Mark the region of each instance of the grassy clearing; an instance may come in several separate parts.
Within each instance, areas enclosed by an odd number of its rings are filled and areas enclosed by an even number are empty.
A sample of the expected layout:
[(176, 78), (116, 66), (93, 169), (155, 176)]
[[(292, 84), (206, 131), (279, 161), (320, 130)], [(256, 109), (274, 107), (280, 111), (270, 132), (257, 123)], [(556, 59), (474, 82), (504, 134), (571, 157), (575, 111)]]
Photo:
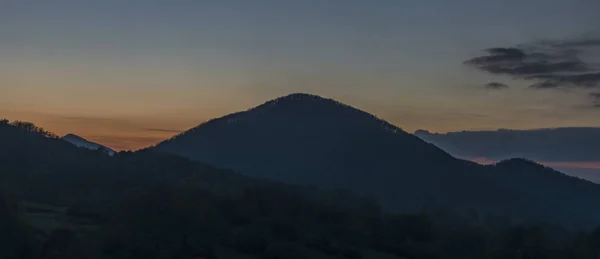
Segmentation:
[(72, 216), (67, 214), (68, 208), (66, 207), (60, 207), (31, 202), (22, 202), (22, 210), (24, 218), (31, 227), (44, 233), (47, 235), (53, 231), (60, 228), (69, 229), (79, 233), (92, 231), (97, 228), (97, 225), (89, 223), (89, 221), (85, 218)]

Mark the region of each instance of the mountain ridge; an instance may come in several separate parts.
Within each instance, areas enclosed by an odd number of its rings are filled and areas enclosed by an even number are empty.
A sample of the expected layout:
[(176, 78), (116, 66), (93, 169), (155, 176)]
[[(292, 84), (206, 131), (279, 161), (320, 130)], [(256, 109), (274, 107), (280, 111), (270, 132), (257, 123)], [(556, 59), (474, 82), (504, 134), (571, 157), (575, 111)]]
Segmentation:
[(545, 128), (521, 130), (508, 129), (473, 131), (462, 131), (442, 133), (436, 133), (425, 130), (415, 130), (415, 135), (446, 150), (454, 155), (472, 157), (485, 157), (493, 159), (506, 159), (511, 156), (527, 156), (527, 158), (542, 161), (570, 161), (574, 162), (587, 161), (595, 161), (600, 155), (600, 132), (600, 128), (592, 127), (560, 127), (558, 128)]
[(508, 129), (477, 131), (463, 131), (443, 133), (435, 133), (424, 130), (418, 130), (414, 132), (415, 135), (430, 143), (434, 144), (455, 156), (467, 159), (484, 159), (490, 161), (498, 161), (514, 157), (523, 157), (552, 166), (570, 175), (581, 177), (600, 184), (600, 128), (594, 127), (561, 127), (559, 128), (546, 128), (522, 130)]
[[(587, 252), (588, 240), (597, 240), (597, 231), (577, 232), (541, 222), (510, 222), (501, 217), (484, 218), (470, 211), (462, 214), (449, 214), (445, 211), (429, 214), (397, 214), (384, 211), (372, 201), (333, 190), (327, 191), (244, 177), (236, 173), (193, 162), (181, 157), (145, 150), (133, 152), (127, 151), (111, 156), (77, 147), (62, 140), (57, 136), (31, 124), (5, 124), (0, 120), (0, 205), (0, 222), (10, 226), (7, 231), (0, 233), (8, 243), (0, 253), (2, 258), (39, 258), (39, 254), (63, 258), (108, 258), (151, 257), (156, 254), (181, 258), (339, 258), (516, 258), (523, 254), (536, 258), (595, 258), (596, 254)], [(514, 160), (514, 164), (529, 162), (524, 160)], [(3, 191), (9, 191), (11, 195), (5, 197)], [(514, 248), (524, 247), (524, 253)], [(64, 241), (64, 235), (72, 236)]]
[[(282, 104), (286, 105), (293, 104), (307, 104), (305, 102), (323, 104), (330, 106), (334, 106), (353, 109), (356, 112), (360, 112), (380, 122), (385, 127), (389, 127), (389, 131), (395, 132), (399, 131), (408, 134), (408, 133), (395, 125), (391, 124), (375, 115), (366, 112), (351, 106), (335, 100), (331, 98), (321, 97), (322, 96), (306, 93), (292, 93), (287, 95), (266, 101), (254, 107), (242, 111), (234, 112), (224, 116), (211, 119), (199, 124), (188, 131), (192, 130), (206, 124), (214, 123), (218, 121), (229, 120), (229, 122), (233, 122), (240, 115), (255, 111), (266, 110)], [(181, 136), (185, 131), (173, 137)]]
[[(501, 211), (500, 207), (540, 217), (553, 210), (554, 204), (546, 204), (538, 210), (534, 210), (531, 205), (550, 189), (544, 189), (538, 193), (526, 190), (528, 184), (535, 186), (536, 182), (547, 182), (547, 186), (555, 186), (553, 178), (565, 179), (564, 183), (558, 183), (557, 188), (572, 192), (570, 178), (559, 172), (558, 177), (529, 160), (511, 160), (492, 166), (486, 166), (455, 158), (445, 151), (432, 144), (389, 123), (361, 110), (334, 100), (313, 95), (296, 93), (271, 100), (248, 110), (231, 114), (205, 122), (168, 140), (151, 147), (159, 151), (176, 154), (198, 161), (231, 169), (251, 176), (287, 182), (347, 189), (363, 195), (374, 197), (387, 209), (403, 211), (415, 211), (443, 206), (462, 208), (476, 207), (486, 211)], [(594, 215), (585, 220), (600, 217), (600, 211), (578, 208)], [(575, 185), (589, 186), (587, 181), (575, 180)], [(592, 192), (600, 195), (600, 187), (594, 186)], [(518, 183), (520, 173), (527, 184)], [(499, 207), (491, 205), (490, 201), (505, 205)], [(508, 169), (518, 174), (504, 174)]]

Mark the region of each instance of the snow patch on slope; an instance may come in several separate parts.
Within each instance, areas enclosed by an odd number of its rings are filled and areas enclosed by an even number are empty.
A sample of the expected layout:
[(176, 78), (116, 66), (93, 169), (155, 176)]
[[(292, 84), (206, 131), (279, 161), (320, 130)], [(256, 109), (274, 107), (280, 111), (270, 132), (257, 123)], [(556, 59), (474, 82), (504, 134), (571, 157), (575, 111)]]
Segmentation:
[(63, 135), (62, 139), (78, 147), (93, 150), (102, 150), (106, 153), (111, 156), (115, 155), (117, 152), (111, 149), (96, 143), (87, 140), (83, 138), (73, 134), (68, 134), (64, 136)]

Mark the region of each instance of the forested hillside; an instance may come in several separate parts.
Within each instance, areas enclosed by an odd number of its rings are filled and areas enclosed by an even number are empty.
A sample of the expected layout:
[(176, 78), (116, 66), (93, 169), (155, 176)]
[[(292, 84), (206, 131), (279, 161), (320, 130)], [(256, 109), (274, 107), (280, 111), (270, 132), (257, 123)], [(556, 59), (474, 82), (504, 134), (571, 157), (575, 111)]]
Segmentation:
[(341, 191), (332, 191), (249, 178), (233, 172), (195, 163), (182, 158), (148, 151), (120, 153), (114, 156), (75, 147), (31, 124), (3, 121), (0, 126), (2, 193), (0, 201), (0, 258), (54, 259), (59, 258), (171, 258), (175, 259), (212, 258), (471, 258), (597, 258), (600, 248), (600, 230), (573, 232), (556, 225), (528, 223), (513, 225), (508, 218), (482, 216), (475, 212), (458, 214), (442, 211), (414, 214), (399, 214), (387, 212), (370, 200)]

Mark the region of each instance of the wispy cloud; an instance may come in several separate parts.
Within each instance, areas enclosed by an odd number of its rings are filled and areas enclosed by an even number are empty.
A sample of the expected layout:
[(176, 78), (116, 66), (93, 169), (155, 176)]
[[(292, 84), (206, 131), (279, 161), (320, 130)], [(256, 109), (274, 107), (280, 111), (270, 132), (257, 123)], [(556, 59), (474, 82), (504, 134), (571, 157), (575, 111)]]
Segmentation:
[[(549, 40), (509, 47), (496, 47), (485, 49), (484, 54), (464, 61), (466, 65), (491, 74), (508, 76), (513, 79), (531, 82), (529, 88), (538, 89), (600, 89), (600, 59), (598, 55), (600, 48), (600, 36), (588, 35), (579, 39), (556, 40)], [(501, 89), (505, 87), (491, 83), (485, 86), (490, 89)], [(597, 101), (593, 104), (597, 106)]]
[(149, 131), (159, 132), (172, 133), (180, 133), (186, 130), (174, 129), (169, 129), (153, 128), (147, 128), (144, 130)]
[(600, 85), (600, 72), (593, 73), (569, 74), (544, 74), (531, 76), (526, 79), (537, 79), (542, 81), (531, 85), (532, 88), (551, 88), (568, 87), (591, 88), (598, 88)]
[(476, 68), (493, 74), (514, 76), (520, 78), (529, 78), (533, 76), (544, 75), (553, 75), (557, 73), (586, 72), (591, 70), (588, 64), (580, 60), (576, 57), (570, 56), (564, 56), (549, 52), (544, 53), (534, 52), (526, 52), (525, 50), (517, 48), (492, 48), (485, 50), (486, 55), (475, 57), (464, 62), (466, 64)]
[(600, 107), (600, 92), (593, 92), (588, 94), (590, 98), (591, 97), (593, 99), (593, 103), (595, 107)]
[(84, 135), (83, 137), (91, 141), (93, 141), (106, 146), (115, 150), (120, 150), (118, 151), (127, 150), (136, 150), (151, 146), (160, 142), (166, 138), (158, 136), (130, 136), (108, 135), (96, 135), (86, 136)]
[(498, 90), (505, 89), (509, 88), (509, 86), (505, 84), (497, 82), (489, 82), (491, 83), (487, 83), (485, 86), (486, 89), (494, 90)]

